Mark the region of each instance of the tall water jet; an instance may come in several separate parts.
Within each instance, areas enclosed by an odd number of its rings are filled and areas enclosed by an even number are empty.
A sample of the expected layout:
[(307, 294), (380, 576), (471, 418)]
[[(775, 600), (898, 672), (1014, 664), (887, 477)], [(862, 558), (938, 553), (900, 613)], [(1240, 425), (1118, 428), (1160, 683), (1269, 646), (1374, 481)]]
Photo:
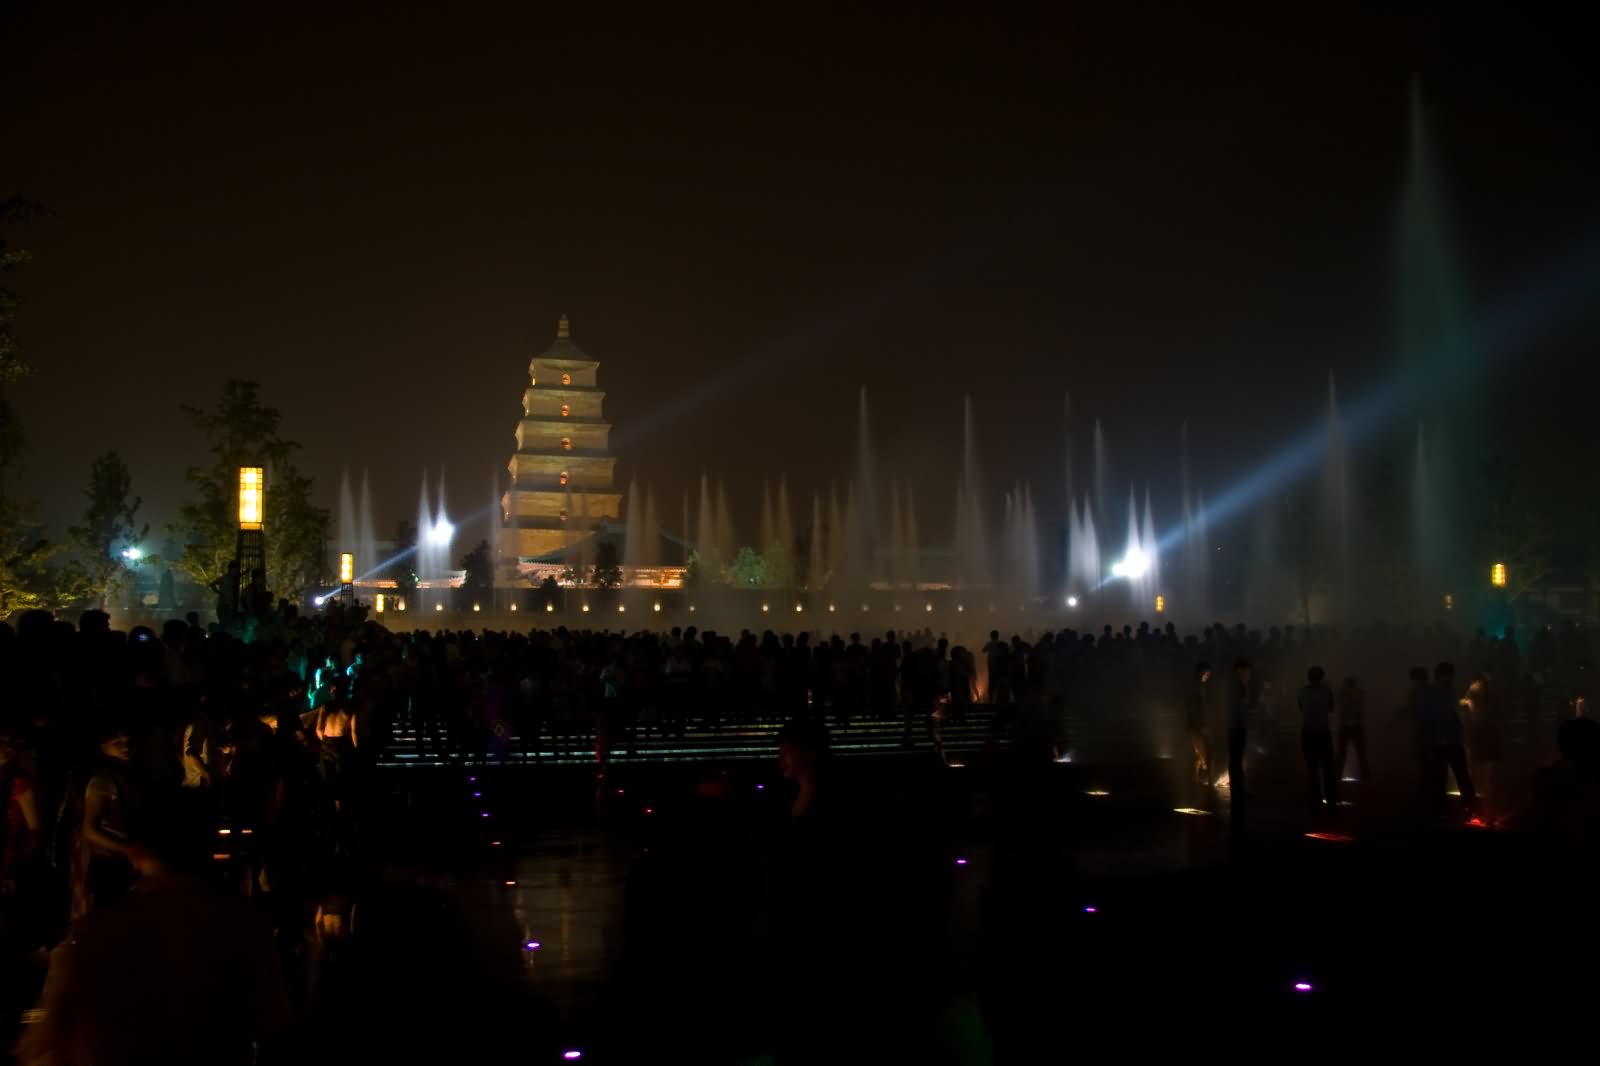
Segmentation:
[(895, 602), (899, 602), (899, 595), (905, 582), (905, 578), (901, 551), (904, 540), (904, 525), (898, 483), (891, 482), (889, 488), (889, 557), (887, 564), (889, 583)]
[(1151, 495), (1147, 485), (1144, 503), (1143, 518), (1140, 533), (1140, 548), (1146, 560), (1146, 573), (1144, 584), (1146, 602), (1141, 609), (1146, 611), (1153, 610), (1155, 596), (1163, 594), (1161, 555), (1153, 514)]
[(627, 491), (624, 515), (624, 533), (622, 558), (621, 562), (625, 581), (631, 581), (637, 568), (642, 565), (644, 526), (643, 503), (640, 495), (638, 478), (636, 473), (630, 479)]
[(1008, 578), (1008, 589), (1018, 606), (1024, 606), (1032, 602), (1038, 594), (1040, 581), (1040, 564), (1037, 522), (1033, 507), (1030, 487), (1018, 483), (1008, 498), (1007, 513), (1006, 548), (1010, 559)]
[(1063, 415), (1064, 461), (1064, 499), (1070, 508), (1074, 500), (1074, 481), (1071, 406), (1070, 391), (1064, 394)]
[[(444, 478), (441, 473), (436, 505), (430, 504), (427, 476), (424, 472), (420, 491), (417, 530), (416, 572), (419, 580), (436, 583), (435, 588), (441, 590), (449, 575), (454, 528), (449, 520), (445, 500)], [(441, 602), (447, 593), (435, 590), (429, 602)]]
[(377, 539), (374, 525), (373, 508), (368, 472), (363, 469), (357, 512), (357, 522), (356, 563), (358, 576), (369, 576), (375, 573), (380, 561), (378, 556)]
[(359, 555), (357, 546), (359, 538), (359, 522), (350, 483), (348, 467), (341, 474), (339, 497), (339, 510), (336, 545), (339, 552), (357, 553), (356, 566), (366, 565)]
[(824, 520), (820, 494), (813, 492), (810, 533), (808, 543), (808, 557), (804, 584), (808, 591), (814, 592), (825, 586), (828, 557), (824, 549)]
[(785, 588), (793, 588), (795, 573), (798, 562), (794, 557), (795, 545), (794, 523), (789, 500), (786, 477), (780, 474), (771, 545), (766, 549), (770, 562), (776, 566), (776, 572), (771, 575), (775, 584)]
[(903, 529), (904, 541), (901, 547), (907, 583), (914, 591), (922, 578), (921, 568), (921, 541), (913, 491), (911, 485), (906, 483), (903, 506)]
[(853, 594), (865, 590), (867, 566), (861, 555), (861, 522), (855, 484), (853, 479), (847, 483), (843, 514), (844, 543), (842, 552), (843, 582), (846, 592)]
[(725, 562), (731, 562), (739, 547), (736, 538), (723, 481), (719, 477), (716, 488), (716, 541), (720, 548)]
[[(879, 538), (879, 504), (877, 490), (876, 460), (871, 438), (866, 388), (859, 390), (856, 488), (858, 496), (858, 518), (860, 529), (862, 557), (871, 565)], [(866, 576), (870, 580), (873, 575), (869, 570)]]
[(1090, 500), (1086, 496), (1080, 507), (1077, 501), (1072, 501), (1069, 508), (1070, 544), (1068, 563), (1068, 581), (1064, 596), (1072, 600), (1079, 601), (1099, 584), (1101, 577), (1097, 535), (1095, 531)]
[[(1433, 468), (1429, 473), (1429, 508), (1442, 529), (1449, 529), (1460, 512), (1456, 486), (1437, 469), (1444, 456), (1470, 470), (1478, 461), (1479, 435), (1464, 431), (1479, 419), (1475, 366), (1479, 354), (1473, 338), (1444, 187), (1436, 167), (1419, 81), (1412, 81), (1409, 103), (1409, 148), (1407, 169), (1395, 227), (1395, 259), (1399, 314), (1398, 342), (1401, 371), (1417, 392), (1419, 409), (1427, 413), (1424, 421)], [(1413, 562), (1437, 592), (1452, 572), (1454, 537), (1431, 537)]]
[(768, 480), (763, 477), (759, 534), (756, 546), (759, 553), (770, 556), (777, 544), (772, 497)]
[(959, 570), (959, 581), (968, 587), (987, 588), (992, 584), (985, 526), (983, 492), (971, 399), (968, 395), (964, 400), (962, 471), (958, 481), (957, 534), (956, 554)]
[(714, 579), (719, 574), (723, 560), (720, 546), (717, 541), (715, 506), (707, 473), (703, 470), (700, 481), (698, 508), (698, 518), (695, 535), (695, 551), (698, 557), (700, 566), (704, 568), (702, 579)]
[(1093, 512), (1103, 521), (1111, 522), (1107, 498), (1109, 467), (1101, 421), (1098, 417), (1094, 420), (1093, 437), (1094, 485)]
[(660, 549), (660, 526), (653, 485), (647, 485), (645, 489), (645, 499), (642, 528), (640, 532), (639, 565), (648, 568), (655, 568), (661, 566)]
[(830, 484), (827, 532), (828, 541), (827, 568), (828, 573), (827, 584), (828, 588), (835, 588), (842, 579), (847, 563), (845, 544), (846, 526), (836, 487)]

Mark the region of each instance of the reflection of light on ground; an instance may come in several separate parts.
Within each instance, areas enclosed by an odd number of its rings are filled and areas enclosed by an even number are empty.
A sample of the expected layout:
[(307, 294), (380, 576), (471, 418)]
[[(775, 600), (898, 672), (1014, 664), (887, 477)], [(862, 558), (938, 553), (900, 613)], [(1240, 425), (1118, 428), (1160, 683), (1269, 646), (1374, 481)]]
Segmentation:
[(1353, 836), (1347, 834), (1332, 832), (1320, 832), (1309, 832), (1304, 835), (1309, 839), (1334, 842), (1350, 842), (1354, 840)]
[(1337, 806), (1341, 807), (1351, 807), (1355, 806), (1354, 801), (1344, 800), (1339, 800)]
[(1176, 813), (1194, 816), (1207, 816), (1212, 814), (1213, 812), (1196, 808), (1188, 807), (1173, 808)]
[(1461, 792), (1457, 789), (1448, 789), (1445, 795), (1456, 797), (1461, 797)]
[(1083, 794), (1087, 796), (1096, 797), (1105, 797), (1111, 795), (1108, 791), (1100, 789), (1094, 789), (1092, 790), (1085, 790)]
[(1340, 778), (1342, 783), (1355, 783), (1359, 781), (1359, 778), (1352, 776), (1345, 776)]

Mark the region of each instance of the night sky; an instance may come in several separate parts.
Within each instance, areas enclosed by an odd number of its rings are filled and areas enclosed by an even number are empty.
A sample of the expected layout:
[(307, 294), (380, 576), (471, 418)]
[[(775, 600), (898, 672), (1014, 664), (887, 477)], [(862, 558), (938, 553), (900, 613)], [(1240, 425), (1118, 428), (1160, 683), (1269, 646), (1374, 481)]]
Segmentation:
[[(1087, 485), (1088, 419), (1104, 417), (1116, 480), (1172, 481), (1181, 421), (1189, 419), (1198, 469), (1213, 490), (1319, 414), (1330, 368), (1351, 397), (1381, 386), (1394, 361), (1393, 219), (1404, 171), (1407, 87), (1419, 74), (1474, 306), (1496, 308), (1574, 258), (1600, 227), (1600, 129), (1589, 36), (1580, 14), (1378, 15), (1348, 4), (1269, 19), (1126, 5), (1045, 5), (1030, 14), (999, 15), (987, 5), (881, 14), (744, 6), (706, 15), (680, 5), (563, 5), (475, 15), (462, 6), (264, 5), (212, 16), (134, 5), (91, 17), (73, 5), (12, 3), (0, 10), (0, 192), (42, 201), (54, 215), (9, 234), (36, 258), (20, 275), (19, 335), (38, 375), (16, 391), (31, 443), (24, 486), (52, 523), (75, 516), (91, 456), (110, 447), (124, 453), (155, 524), (171, 518), (199, 444), (176, 408), (213, 401), (226, 377), (259, 379), (332, 507), (342, 467), (371, 470), (381, 534), (415, 512), (420, 471), (445, 469), (454, 515), (483, 507), (510, 454), (529, 357), (549, 345), (560, 312), (600, 366), (621, 474), (653, 482), (667, 524), (702, 468), (725, 475), (748, 541), (763, 474), (789, 474), (798, 512), (853, 464), (857, 388), (867, 387), (884, 465), (915, 484), (924, 531), (946, 529), (958, 458), (962, 394), (972, 394), (990, 484), (1030, 479), (1045, 517), (1060, 511), (1063, 393), (1073, 392), (1080, 485)], [(1478, 370), (1507, 416), (1497, 434), (1593, 404), (1569, 379), (1595, 380), (1596, 300)]]

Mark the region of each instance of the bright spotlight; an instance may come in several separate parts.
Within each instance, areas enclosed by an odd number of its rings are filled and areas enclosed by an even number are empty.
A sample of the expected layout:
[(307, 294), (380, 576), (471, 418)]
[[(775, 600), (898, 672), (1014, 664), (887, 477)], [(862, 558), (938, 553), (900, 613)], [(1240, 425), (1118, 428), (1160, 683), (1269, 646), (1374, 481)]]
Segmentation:
[(1076, 608), (1080, 602), (1076, 596), (1068, 596), (1065, 601), (1068, 608)]
[(441, 518), (435, 524), (429, 535), (432, 543), (437, 546), (448, 546), (453, 536), (454, 527), (447, 519)]
[(1139, 548), (1130, 548), (1124, 558), (1113, 565), (1112, 572), (1113, 576), (1136, 580), (1141, 578), (1148, 572), (1150, 564), (1149, 560)]
[(313, 601), (315, 606), (319, 607), (323, 605), (325, 601), (325, 597), (320, 595), (314, 597)]
[(137, 562), (141, 559), (143, 554), (141, 549), (137, 547), (128, 547), (121, 553), (124, 558), (130, 562)]

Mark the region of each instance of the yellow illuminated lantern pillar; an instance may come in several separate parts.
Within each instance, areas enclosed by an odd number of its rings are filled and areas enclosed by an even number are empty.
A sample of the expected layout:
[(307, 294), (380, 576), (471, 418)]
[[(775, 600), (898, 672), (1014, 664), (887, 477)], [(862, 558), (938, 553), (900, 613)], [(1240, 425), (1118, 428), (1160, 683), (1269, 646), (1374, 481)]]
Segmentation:
[(348, 600), (353, 596), (354, 564), (355, 558), (353, 553), (345, 552), (339, 554), (339, 579), (341, 587), (341, 598)]
[(1497, 562), (1492, 565), (1490, 577), (1492, 587), (1500, 589), (1506, 588), (1508, 584), (1508, 569), (1505, 563)]
[(264, 527), (265, 523), (265, 472), (262, 466), (242, 466), (238, 468), (237, 493), (237, 530), (236, 550), (237, 578), (231, 591), (231, 598), (234, 615), (238, 615), (240, 586), (250, 581), (252, 572), (265, 569)]

